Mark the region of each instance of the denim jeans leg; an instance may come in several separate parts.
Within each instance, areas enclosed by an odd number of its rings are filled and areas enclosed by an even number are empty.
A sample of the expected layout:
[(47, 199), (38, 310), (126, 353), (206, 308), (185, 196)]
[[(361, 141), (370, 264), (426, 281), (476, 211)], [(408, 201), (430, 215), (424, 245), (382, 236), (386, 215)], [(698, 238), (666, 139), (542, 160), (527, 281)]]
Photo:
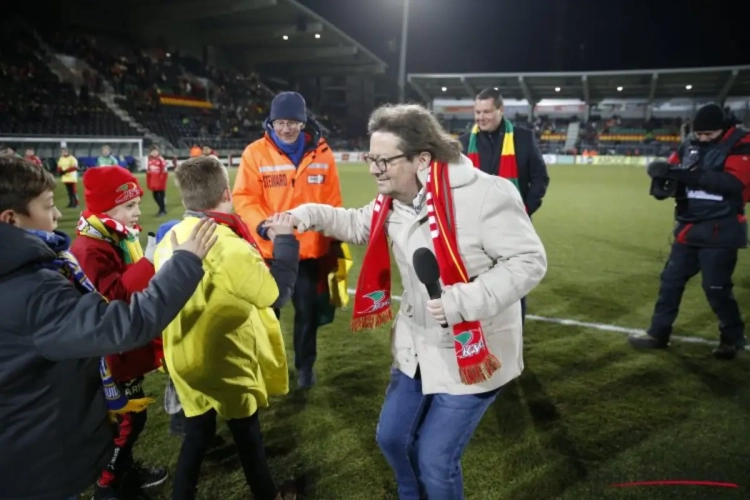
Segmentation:
[(427, 498), (431, 500), (464, 500), (461, 460), (462, 455), (483, 415), (496, 398), (499, 389), (488, 392), (472, 395), (459, 395), (437, 394), (433, 396), (424, 418), (417, 432), (416, 448), (420, 483)]
[(387, 389), (376, 432), (376, 440), (386, 460), (394, 471), (397, 483), (399, 500), (417, 500), (421, 498), (420, 493), (414, 444), (415, 434), (428, 400), (422, 393), (421, 380), (411, 378), (394, 368), (391, 372), (391, 379)]

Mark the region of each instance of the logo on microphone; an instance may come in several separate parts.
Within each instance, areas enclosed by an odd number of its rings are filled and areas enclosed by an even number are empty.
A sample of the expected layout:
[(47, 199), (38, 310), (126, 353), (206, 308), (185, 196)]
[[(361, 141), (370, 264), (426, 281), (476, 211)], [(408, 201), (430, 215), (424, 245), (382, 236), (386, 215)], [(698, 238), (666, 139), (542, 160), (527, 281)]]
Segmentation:
[[(462, 359), (472, 357), (481, 351), (484, 347), (484, 343), (480, 336), (475, 334), (476, 330), (469, 330), (455, 335), (454, 339), (460, 346), (460, 352), (458, 352), (458, 357)], [(475, 337), (479, 337), (479, 342), (474, 342)]]
[(380, 290), (382, 291), (377, 291), (364, 295), (364, 297), (372, 301), (372, 304), (365, 310), (360, 312), (360, 314), (367, 314), (376, 312), (390, 305), (390, 301), (387, 292)]

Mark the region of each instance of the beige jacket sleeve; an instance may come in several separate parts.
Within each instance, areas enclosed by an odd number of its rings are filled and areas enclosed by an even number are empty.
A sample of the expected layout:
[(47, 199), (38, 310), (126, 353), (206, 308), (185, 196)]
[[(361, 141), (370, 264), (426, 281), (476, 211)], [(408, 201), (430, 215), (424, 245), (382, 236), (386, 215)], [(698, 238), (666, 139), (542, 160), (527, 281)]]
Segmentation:
[(452, 325), (465, 321), (472, 321), (492, 318), (523, 298), (540, 282), (546, 273), (547, 263), (545, 250), (525, 210), (521, 197), (513, 184), (505, 179), (497, 178), (482, 202), (483, 209), (480, 216), (481, 242), (483, 249), (495, 263), (490, 269), (478, 275), (474, 281), (445, 287), (442, 301), (447, 320)]
[(287, 212), (301, 221), (297, 230), (301, 233), (310, 230), (320, 232), (327, 236), (336, 240), (352, 244), (362, 245), (368, 242), (370, 234), (370, 227), (375, 200), (369, 204), (359, 209), (338, 208), (323, 204), (304, 204)]

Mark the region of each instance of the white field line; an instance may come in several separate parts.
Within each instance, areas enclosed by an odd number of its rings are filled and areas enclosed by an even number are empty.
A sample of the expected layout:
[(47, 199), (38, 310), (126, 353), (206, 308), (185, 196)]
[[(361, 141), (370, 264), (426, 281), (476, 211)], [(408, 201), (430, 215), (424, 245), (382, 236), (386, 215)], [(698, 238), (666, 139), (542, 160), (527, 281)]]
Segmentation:
[[(547, 317), (527, 314), (525, 319), (530, 320), (556, 324), (566, 326), (570, 326), (593, 329), (601, 331), (628, 335), (645, 333), (645, 330), (641, 329), (624, 327), (602, 323), (586, 322), (570, 319)], [(719, 340), (711, 341), (703, 338), (686, 336), (672, 335), (670, 339), (690, 343), (712, 345), (717, 345)], [(401, 296), (395, 295), (391, 298), (396, 301), (401, 301)], [(355, 293), (354, 288), (347, 291), (351, 294)], [(749, 346), (744, 349), (750, 349)]]

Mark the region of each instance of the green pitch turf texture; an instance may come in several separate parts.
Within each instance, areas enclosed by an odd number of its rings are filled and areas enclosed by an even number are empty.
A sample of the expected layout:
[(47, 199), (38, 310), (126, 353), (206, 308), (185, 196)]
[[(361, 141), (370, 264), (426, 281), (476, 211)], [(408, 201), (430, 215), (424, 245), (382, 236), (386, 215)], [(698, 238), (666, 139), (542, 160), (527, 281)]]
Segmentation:
[[(634, 352), (620, 333), (530, 320), (525, 329), (525, 369), (521, 378), (509, 384), (484, 418), (464, 455), (463, 466), (467, 498), (480, 500), (607, 499), (735, 499), (750, 497), (750, 400), (748, 352), (729, 362), (712, 359), (710, 345), (676, 342), (665, 352)], [(549, 268), (544, 281), (529, 295), (529, 314), (634, 328), (647, 328), (658, 287), (658, 277), (669, 250), (673, 203), (656, 201), (648, 196), (648, 179), (643, 168), (628, 166), (551, 166), (551, 186), (534, 223), (547, 249)], [(375, 442), (376, 423), (388, 381), (390, 360), (388, 330), (354, 334), (348, 330), (349, 311), (338, 311), (335, 323), (319, 330), (316, 388), (304, 394), (296, 391), (275, 401), (261, 415), (270, 463), (277, 480), (295, 479), (308, 498), (330, 500), (397, 499), (394, 479)], [(228, 445), (210, 452), (202, 468), (199, 498), (224, 500), (250, 497), (228, 430), (222, 424), (218, 430)], [(136, 448), (136, 457), (150, 464), (167, 467), (173, 475), (181, 440), (168, 434), (168, 418), (161, 406), (165, 376), (152, 374), (147, 380), (148, 392), (158, 400), (149, 411), (149, 423)], [(717, 321), (704, 299), (698, 276), (687, 289), (675, 333), (718, 341)], [(374, 184), (363, 165), (340, 165), (342, 189), (346, 206), (361, 207), (374, 197)], [(688, 486), (611, 487), (612, 483), (660, 480), (695, 480), (739, 483), (740, 489)], [(750, 258), (743, 251), (735, 276), (735, 294), (747, 317), (750, 310)], [(154, 231), (164, 219), (155, 219), (156, 205), (147, 193), (142, 206), (144, 231)], [(169, 218), (182, 216), (179, 193), (171, 182), (168, 194)], [(281, 313), (291, 366), (292, 307)], [(65, 209), (61, 229), (73, 233), (78, 211)], [(354, 247), (355, 265), (350, 286), (354, 288), (364, 248)], [(169, 498), (170, 481), (153, 492), (155, 498)], [(61, 206), (67, 199), (61, 184), (56, 195)], [(394, 293), (401, 293), (398, 273), (394, 274)]]

